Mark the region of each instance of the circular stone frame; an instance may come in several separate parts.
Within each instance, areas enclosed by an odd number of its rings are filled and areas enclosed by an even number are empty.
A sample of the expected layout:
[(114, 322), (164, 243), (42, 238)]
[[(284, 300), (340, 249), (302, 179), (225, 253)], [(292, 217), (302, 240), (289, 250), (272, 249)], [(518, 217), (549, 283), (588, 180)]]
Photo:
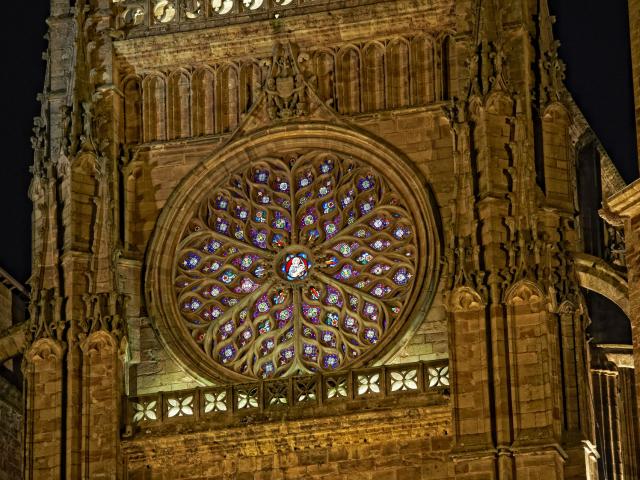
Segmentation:
[(251, 377), (243, 376), (226, 369), (204, 353), (190, 336), (183, 324), (173, 285), (176, 266), (175, 255), (181, 236), (191, 219), (191, 211), (232, 173), (249, 165), (252, 160), (290, 150), (316, 149), (354, 157), (381, 173), (396, 192), (404, 198), (408, 209), (415, 220), (415, 231), (418, 241), (418, 262), (414, 286), (407, 303), (395, 326), (373, 350), (349, 366), (355, 368), (368, 364), (384, 362), (403, 346), (422, 321), (434, 298), (439, 277), (442, 246), (439, 211), (429, 186), (420, 173), (406, 156), (389, 145), (365, 132), (325, 123), (294, 123), (258, 131), (224, 145), (190, 172), (175, 189), (165, 205), (156, 224), (146, 256), (144, 289), (150, 318), (164, 346), (175, 361), (202, 384), (256, 381)]

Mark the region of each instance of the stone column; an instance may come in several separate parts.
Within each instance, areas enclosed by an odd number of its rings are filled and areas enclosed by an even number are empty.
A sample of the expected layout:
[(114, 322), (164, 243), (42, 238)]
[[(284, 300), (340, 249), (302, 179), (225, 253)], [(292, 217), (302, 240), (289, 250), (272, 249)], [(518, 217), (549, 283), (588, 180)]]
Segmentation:
[(635, 378), (633, 366), (633, 356), (626, 346), (602, 346), (607, 358), (615, 367), (617, 375), (617, 401), (620, 423), (620, 438), (622, 471), (624, 479), (635, 478), (640, 478), (640, 433), (637, 428), (638, 422), (638, 407), (635, 392)]
[(65, 348), (61, 342), (47, 338), (36, 341), (25, 354), (26, 409), (25, 448), (25, 463), (24, 474), (26, 480), (53, 479), (64, 478), (64, 458), (65, 440), (61, 426), (64, 422), (63, 379), (63, 364)]
[(82, 343), (83, 359), (83, 388), (82, 419), (83, 443), (82, 448), (85, 461), (82, 478), (91, 479), (97, 478), (114, 480), (122, 477), (118, 473), (121, 468), (119, 458), (119, 443), (120, 395), (122, 383), (118, 354), (118, 342), (114, 335), (102, 330), (89, 335)]

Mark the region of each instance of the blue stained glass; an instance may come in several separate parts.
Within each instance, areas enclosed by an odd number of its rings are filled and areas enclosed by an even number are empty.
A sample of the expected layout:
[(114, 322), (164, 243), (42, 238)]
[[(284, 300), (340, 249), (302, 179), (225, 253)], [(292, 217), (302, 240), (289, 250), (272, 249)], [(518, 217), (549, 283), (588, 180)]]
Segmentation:
[(183, 268), (190, 270), (191, 270), (195, 269), (198, 265), (201, 259), (200, 256), (199, 256), (194, 253), (190, 253), (190, 254), (186, 256), (182, 263)]

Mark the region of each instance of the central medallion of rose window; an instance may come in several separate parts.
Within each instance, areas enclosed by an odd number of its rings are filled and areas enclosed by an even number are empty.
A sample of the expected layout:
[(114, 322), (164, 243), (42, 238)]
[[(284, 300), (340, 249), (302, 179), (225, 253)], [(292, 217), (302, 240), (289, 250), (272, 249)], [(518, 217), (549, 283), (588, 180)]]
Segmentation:
[(246, 377), (259, 378), (332, 370), (349, 366), (368, 355), (397, 330), (413, 288), (418, 251), (411, 214), (381, 174), (366, 164), (325, 152), (312, 152), (260, 160), (226, 178), (198, 208), (182, 237), (176, 261), (175, 292), (184, 325), (199, 348), (222, 368)]
[(298, 253), (291, 253), (287, 255), (282, 262), (281, 271), (286, 279), (290, 281), (302, 280), (307, 278), (308, 273), (311, 266), (312, 265), (308, 255), (303, 252)]

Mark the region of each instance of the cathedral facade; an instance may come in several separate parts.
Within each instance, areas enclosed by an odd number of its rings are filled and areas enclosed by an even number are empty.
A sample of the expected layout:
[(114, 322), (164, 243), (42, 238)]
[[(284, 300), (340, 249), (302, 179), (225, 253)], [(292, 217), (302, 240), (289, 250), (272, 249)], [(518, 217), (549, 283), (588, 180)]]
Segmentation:
[(1, 359), (21, 358), (23, 425), (20, 472), (28, 479), (368, 479), (640, 479), (640, 435), (634, 367), (640, 368), (640, 206), (640, 185), (626, 186), (566, 89), (546, 0), (51, 0), (46, 80), (33, 138), (33, 269), (27, 321), (15, 323), (0, 340)]

